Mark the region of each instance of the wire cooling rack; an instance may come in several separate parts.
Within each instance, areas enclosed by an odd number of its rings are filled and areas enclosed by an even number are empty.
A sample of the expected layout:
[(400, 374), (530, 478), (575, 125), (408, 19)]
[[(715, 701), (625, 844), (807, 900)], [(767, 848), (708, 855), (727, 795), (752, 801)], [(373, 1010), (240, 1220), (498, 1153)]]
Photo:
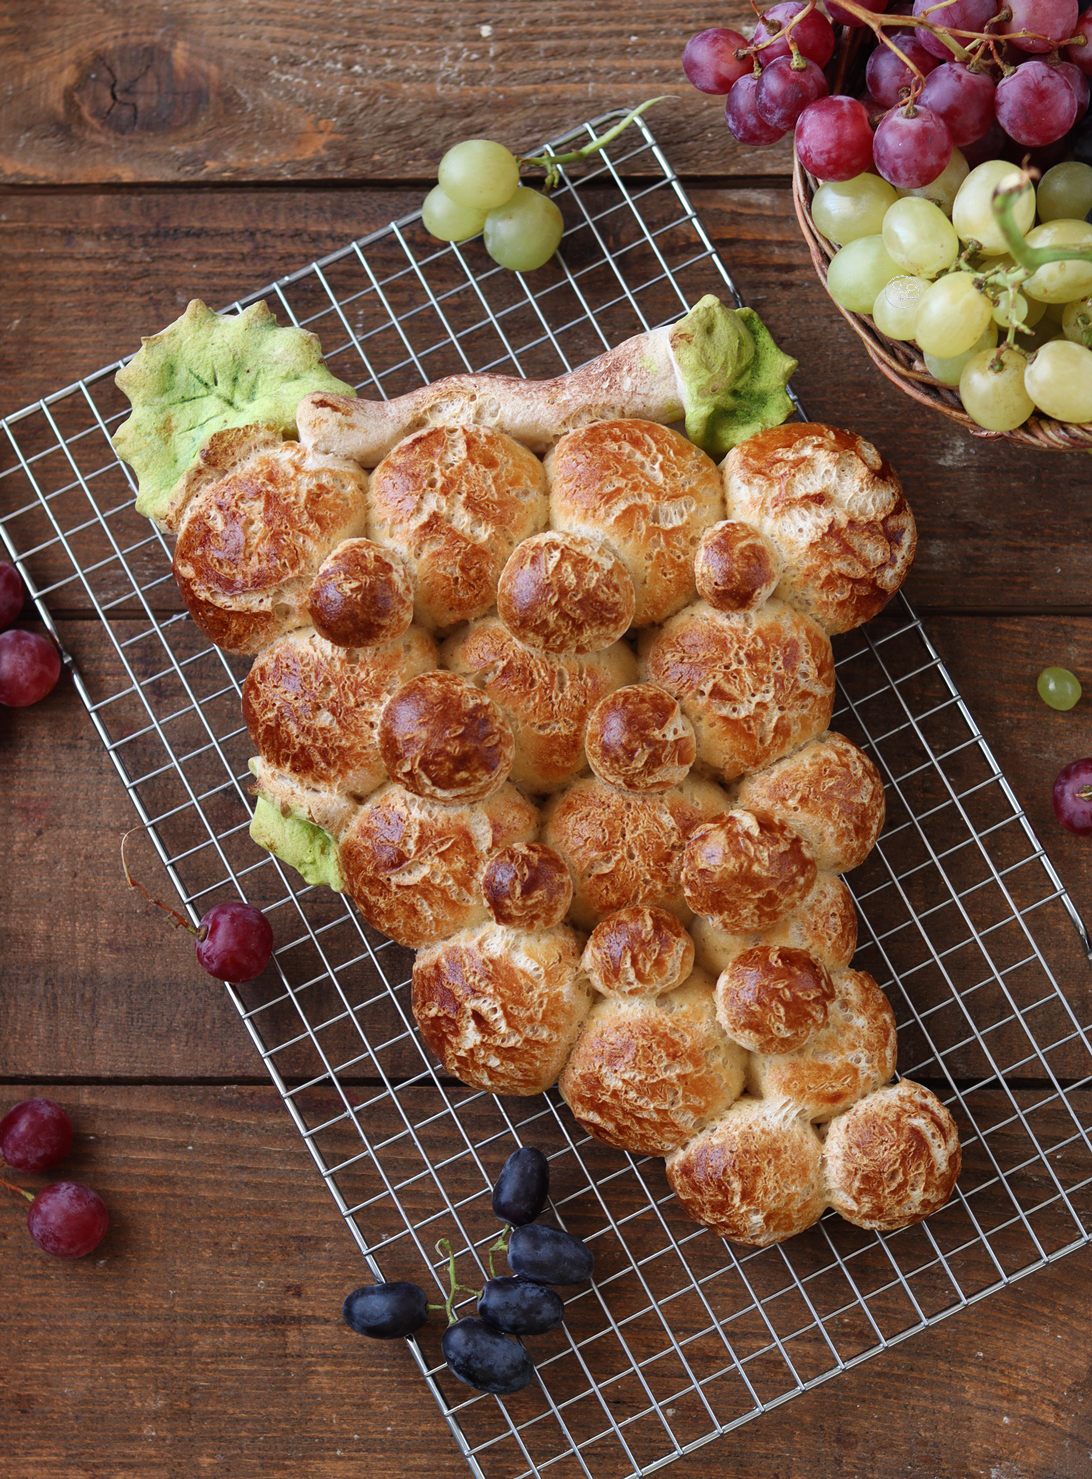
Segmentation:
[[(260, 982), (228, 991), (374, 1277), (447, 1282), (435, 1242), (450, 1240), (462, 1285), (479, 1284), (496, 1230), (488, 1188), (516, 1143), (539, 1144), (551, 1158), (555, 1217), (594, 1246), (597, 1282), (568, 1299), (565, 1326), (532, 1342), (540, 1380), (504, 1403), (458, 1385), (443, 1366), (435, 1329), (409, 1347), (474, 1474), (490, 1479), (543, 1474), (604, 1479), (647, 1473), (1089, 1241), (1092, 1218), (1092, 1143), (1071, 1088), (1092, 1082), (1087, 985), (1079, 966), (1064, 993), (1039, 942), (1089, 938), (939, 657), (905, 602), (837, 644), (839, 692), (834, 725), (868, 750), (887, 782), (888, 825), (873, 855), (850, 879), (863, 924), (858, 963), (878, 977), (897, 1010), (900, 1071), (934, 1085), (958, 1120), (966, 1159), (954, 1200), (925, 1224), (881, 1238), (831, 1216), (784, 1246), (745, 1254), (686, 1220), (669, 1193), (661, 1161), (617, 1153), (582, 1134), (555, 1093), (529, 1100), (496, 1099), (442, 1079), (412, 1024), (407, 953), (372, 932), (341, 897), (311, 888), (249, 842), (249, 743), (239, 712), (244, 664), (209, 646), (180, 609), (164, 540), (134, 513), (132, 486), (108, 439), (128, 410), (109, 367), (8, 419), (0, 452), (1, 533), (51, 631), (49, 609), (90, 601), (110, 636), (68, 656), (77, 690), (193, 920), (219, 898), (246, 897), (269, 912), (280, 946)], [(558, 192), (569, 223), (559, 258), (528, 281), (493, 267), (478, 243), (439, 249), (411, 215), (255, 294), (321, 337), (330, 369), (368, 395), (389, 396), (457, 369), (552, 375), (651, 325), (673, 319), (704, 292), (736, 289), (644, 121)], [(589, 139), (613, 114), (553, 141), (557, 152)]]

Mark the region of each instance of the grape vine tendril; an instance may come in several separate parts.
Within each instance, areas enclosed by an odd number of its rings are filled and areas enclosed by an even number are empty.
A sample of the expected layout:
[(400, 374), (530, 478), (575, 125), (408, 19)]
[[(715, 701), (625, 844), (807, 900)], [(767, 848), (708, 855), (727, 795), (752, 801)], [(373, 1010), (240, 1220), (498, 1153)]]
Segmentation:
[(545, 169), (546, 175), (542, 188), (547, 193), (555, 189), (560, 180), (560, 166), (581, 162), (613, 141), (633, 122), (655, 104), (678, 96), (671, 94), (648, 99), (632, 110), (620, 121), (604, 134), (593, 139), (581, 148), (558, 155), (521, 156), (518, 160), (519, 166), (532, 165)]

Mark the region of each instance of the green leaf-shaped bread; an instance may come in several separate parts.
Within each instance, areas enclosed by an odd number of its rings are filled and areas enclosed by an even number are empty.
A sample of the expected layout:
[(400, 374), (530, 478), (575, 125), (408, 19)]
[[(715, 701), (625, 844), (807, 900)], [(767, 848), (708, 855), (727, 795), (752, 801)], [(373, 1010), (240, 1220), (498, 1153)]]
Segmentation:
[(137, 511), (161, 523), (167, 519), (176, 485), (197, 458), (203, 444), (217, 431), (262, 423), (294, 437), (296, 408), (302, 396), (315, 391), (353, 395), (354, 391), (324, 368), (318, 337), (295, 327), (279, 327), (266, 302), (259, 302), (235, 315), (217, 315), (199, 300), (192, 300), (180, 318), (156, 335), (142, 339), (142, 348), (116, 375), (116, 384), (128, 396), (134, 411), (113, 436), (114, 451), (132, 467), (138, 478)]

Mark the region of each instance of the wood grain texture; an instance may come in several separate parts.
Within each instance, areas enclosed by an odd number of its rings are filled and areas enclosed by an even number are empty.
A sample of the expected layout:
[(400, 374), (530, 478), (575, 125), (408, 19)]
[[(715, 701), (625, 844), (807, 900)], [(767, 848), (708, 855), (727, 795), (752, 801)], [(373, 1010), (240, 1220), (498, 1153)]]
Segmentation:
[(548, 20), (531, 4), (488, 5), (482, 0), (443, 8), (305, 2), (288, 11), (271, 0), (247, 6), (246, 22), (208, 0), (184, 0), (165, 9), (151, 1), (94, 0), (83, 8), (51, 0), (39, 8), (5, 7), (0, 26), (4, 55), (22, 58), (17, 84), (0, 103), (0, 171), (7, 180), (40, 183), (297, 180), (430, 179), (446, 146), (462, 137), (497, 136), (514, 150), (529, 150), (583, 119), (669, 92), (656, 129), (682, 171), (721, 174), (786, 174), (792, 161), (789, 146), (741, 151), (724, 129), (723, 100), (698, 94), (680, 72), (681, 50), (697, 25), (745, 25), (754, 12), (741, 0), (720, 5), (712, 22), (690, 5), (661, 0), (638, 7), (616, 0), (592, 8), (565, 0), (550, 7)]

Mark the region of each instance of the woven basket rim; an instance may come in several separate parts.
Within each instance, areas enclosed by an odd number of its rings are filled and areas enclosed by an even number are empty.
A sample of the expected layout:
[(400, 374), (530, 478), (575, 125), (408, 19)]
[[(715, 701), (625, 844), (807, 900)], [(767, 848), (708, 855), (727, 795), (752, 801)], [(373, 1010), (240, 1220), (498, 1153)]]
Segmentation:
[[(871, 317), (851, 312), (830, 300), (858, 335), (875, 365), (888, 379), (912, 399), (956, 422), (972, 435), (983, 440), (1006, 440), (1043, 450), (1067, 451), (1092, 449), (1092, 424), (1073, 424), (1035, 415), (1015, 430), (1000, 432), (983, 429), (966, 413), (954, 389), (941, 384), (930, 375), (916, 346), (891, 339), (880, 331)], [(820, 234), (811, 216), (811, 202), (819, 182), (804, 169), (794, 150), (793, 195), (797, 218), (820, 282), (827, 288), (827, 269), (838, 248)]]

